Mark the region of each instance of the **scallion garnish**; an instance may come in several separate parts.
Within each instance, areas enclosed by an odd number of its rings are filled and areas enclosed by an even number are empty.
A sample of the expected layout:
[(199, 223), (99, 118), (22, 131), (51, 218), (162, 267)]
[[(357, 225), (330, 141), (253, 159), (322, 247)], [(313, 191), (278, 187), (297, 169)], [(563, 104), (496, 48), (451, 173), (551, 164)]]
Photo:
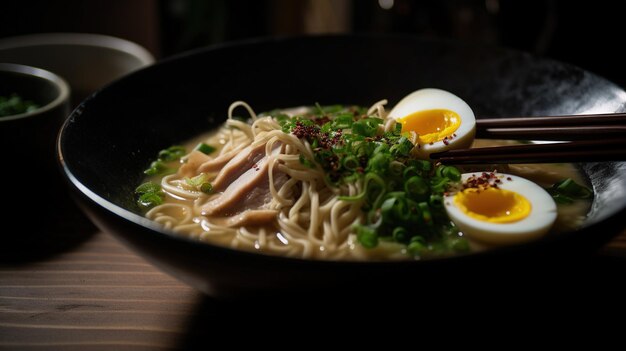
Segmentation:
[(383, 131), (383, 119), (373, 116), (367, 116), (365, 108), (338, 106), (323, 106), (318, 104), (309, 114), (291, 117), (277, 113), (273, 115), (282, 127), (283, 132), (292, 134), (299, 138), (307, 140), (314, 152), (314, 161), (300, 157), (300, 162), (305, 165), (318, 166), (326, 172), (328, 182), (338, 185), (361, 181), (364, 188), (361, 193), (353, 196), (340, 196), (338, 200), (360, 202), (366, 214), (364, 221), (353, 228), (357, 241), (365, 248), (377, 247), (381, 241), (391, 241), (407, 245), (407, 252), (418, 256), (450, 253), (466, 250), (461, 242), (465, 242), (447, 216), (443, 204), (443, 194), (449, 186), (460, 181), (461, 172), (453, 166), (440, 166), (436, 168), (428, 161), (416, 159), (412, 154), (415, 145), (401, 132), (402, 126), (398, 124), (388, 132)]
[(155, 175), (161, 175), (175, 173), (177, 170), (177, 165), (173, 165), (173, 163), (178, 161), (186, 154), (186, 150), (183, 146), (175, 145), (166, 149), (159, 151), (158, 155), (157, 160), (153, 161), (148, 169), (144, 170), (144, 174), (152, 176)]
[(212, 184), (211, 184), (207, 182), (201, 184), (199, 189), (204, 193), (209, 194), (211, 193), (213, 188), (212, 189)]
[(135, 193), (138, 197), (137, 203), (140, 207), (144, 209), (148, 209), (158, 205), (162, 204), (164, 199), (165, 194), (163, 193), (160, 185), (152, 182), (147, 182), (140, 185), (135, 189)]
[(199, 151), (207, 155), (208, 155), (216, 151), (216, 148), (205, 143), (202, 142), (200, 143), (193, 149)]
[(169, 162), (178, 160), (183, 156), (187, 153), (186, 152), (185, 148), (181, 146), (176, 145), (160, 151), (158, 155), (158, 159), (162, 161)]
[(208, 181), (209, 178), (207, 174), (201, 173), (195, 177), (189, 178), (184, 178), (185, 184), (195, 190), (200, 191), (207, 194), (211, 193), (212, 189), (212, 185)]
[(0, 96), (0, 117), (2, 117), (25, 113), (31, 112), (39, 108), (39, 105), (38, 105), (32, 101), (22, 99), (19, 95), (15, 94), (11, 94), (10, 96)]
[(559, 204), (568, 204), (573, 203), (577, 199), (589, 199), (593, 197), (593, 193), (590, 189), (579, 184), (570, 178), (566, 178), (554, 184), (548, 191), (552, 196), (555, 201)]

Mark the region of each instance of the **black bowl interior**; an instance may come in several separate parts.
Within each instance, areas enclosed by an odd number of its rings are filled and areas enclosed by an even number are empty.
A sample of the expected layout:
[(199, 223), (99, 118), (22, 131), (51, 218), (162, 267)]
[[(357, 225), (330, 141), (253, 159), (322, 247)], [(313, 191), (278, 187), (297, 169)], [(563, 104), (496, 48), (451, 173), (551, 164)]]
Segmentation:
[[(405, 36), (331, 36), (253, 41), (204, 49), (169, 59), (125, 77), (90, 97), (69, 117), (60, 136), (60, 151), (65, 171), (98, 224), (120, 236), (159, 265), (205, 291), (215, 293), (218, 286), (238, 286), (253, 289), (259, 285), (257, 277), (246, 283), (241, 282), (264, 269), (273, 272), (267, 281), (284, 285), (285, 280), (298, 278), (282, 276), (280, 272), (297, 267), (319, 273), (319, 280), (331, 281), (329, 275), (348, 274), (359, 276), (359, 267), (369, 267), (361, 274), (388, 274), (390, 266), (401, 270), (433, 264), (424, 261), (398, 264), (361, 264), (310, 262), (243, 253), (179, 239), (142, 220), (135, 205), (133, 190), (142, 180), (142, 172), (160, 150), (210, 129), (225, 119), (228, 106), (235, 100), (246, 100), (257, 112), (275, 108), (314, 104), (350, 103), (368, 105), (385, 97), (392, 105), (405, 95), (419, 88), (434, 87), (450, 91), (466, 100), (478, 117), (521, 116), (613, 112), (626, 110), (626, 94), (621, 88), (602, 78), (573, 66), (504, 49), (447, 42), (423, 40)], [(582, 230), (511, 249), (502, 249), (506, 254), (594, 248), (624, 227), (616, 220), (626, 209), (626, 163), (616, 162), (581, 164), (596, 193), (593, 207)], [(242, 278), (221, 280), (214, 275), (230, 264), (238, 266), (232, 270)], [(216, 268), (208, 261), (219, 261), (222, 268)], [(204, 271), (192, 268), (191, 262), (203, 267)], [(323, 267), (333, 267), (333, 274)]]

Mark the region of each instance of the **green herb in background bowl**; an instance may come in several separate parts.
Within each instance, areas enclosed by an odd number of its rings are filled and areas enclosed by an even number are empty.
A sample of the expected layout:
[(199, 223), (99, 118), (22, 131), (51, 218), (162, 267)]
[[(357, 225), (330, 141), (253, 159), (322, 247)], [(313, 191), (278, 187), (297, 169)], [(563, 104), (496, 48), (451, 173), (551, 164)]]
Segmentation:
[(20, 114), (27, 113), (37, 110), (39, 107), (39, 105), (30, 100), (23, 99), (22, 97), (14, 93), (7, 96), (0, 95), (0, 117), (4, 117), (9, 116)]

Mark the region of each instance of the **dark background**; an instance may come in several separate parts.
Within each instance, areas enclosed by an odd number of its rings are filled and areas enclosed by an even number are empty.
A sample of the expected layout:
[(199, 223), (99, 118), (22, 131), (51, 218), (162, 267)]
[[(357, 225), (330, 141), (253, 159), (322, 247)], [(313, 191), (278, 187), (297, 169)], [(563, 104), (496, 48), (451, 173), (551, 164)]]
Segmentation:
[(22, 0), (3, 3), (0, 9), (0, 38), (24, 34), (44, 32), (82, 32), (106, 34), (121, 37), (141, 44), (159, 58), (206, 45), (252, 37), (314, 33), (341, 33), (386, 32), (409, 33), (417, 36), (453, 39), (512, 48), (574, 64), (605, 77), (622, 86), (626, 86), (626, 75), (622, 67), (623, 35), (622, 12), (619, 2), (604, 0), (577, 2), (562, 0), (297, 0), (259, 0), (255, 1), (233, 0), (91, 0)]

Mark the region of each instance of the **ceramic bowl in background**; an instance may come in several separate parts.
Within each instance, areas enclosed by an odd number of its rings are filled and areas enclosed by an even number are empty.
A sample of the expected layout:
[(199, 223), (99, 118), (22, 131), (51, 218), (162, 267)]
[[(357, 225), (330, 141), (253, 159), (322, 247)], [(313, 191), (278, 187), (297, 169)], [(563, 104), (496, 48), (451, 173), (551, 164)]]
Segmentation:
[(66, 79), (72, 90), (72, 105), (75, 106), (87, 96), (114, 80), (154, 62), (154, 57), (143, 47), (135, 43), (120, 38), (97, 34), (75, 33), (47, 33), (20, 36), (0, 39), (0, 62), (8, 62), (28, 65), (45, 69), (55, 73)]
[(1, 215), (3, 227), (0, 249), (0, 260), (28, 258), (39, 251), (67, 245), (69, 231), (58, 233), (53, 229), (59, 229), (68, 218), (61, 215), (62, 209), (74, 208), (55, 161), (55, 142), (59, 128), (70, 112), (70, 87), (64, 79), (53, 73), (42, 69), (29, 66), (5, 63), (0, 63), (0, 96), (10, 96), (14, 94), (25, 100), (32, 100), (39, 108), (29, 112), (0, 117), (0, 148), (2, 152), (3, 165), (0, 174), (0, 182), (3, 186), (2, 193), (2, 209)]

